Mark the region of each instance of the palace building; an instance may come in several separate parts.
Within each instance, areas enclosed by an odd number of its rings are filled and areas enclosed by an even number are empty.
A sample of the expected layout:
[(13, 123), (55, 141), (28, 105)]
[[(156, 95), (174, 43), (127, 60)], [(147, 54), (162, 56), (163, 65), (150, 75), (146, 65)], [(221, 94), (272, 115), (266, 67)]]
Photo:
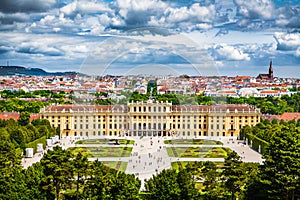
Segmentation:
[(216, 136), (220, 137), (225, 136), (238, 136), (240, 129), (246, 125), (253, 126), (260, 122), (260, 112), (257, 108), (247, 105), (234, 105), (230, 104), (220, 105), (173, 105), (169, 102), (157, 102), (153, 100), (145, 102), (132, 102), (125, 105), (104, 105), (100, 106), (86, 105), (52, 105), (41, 110), (40, 115), (42, 119), (47, 119), (53, 127), (60, 127), (60, 137), (69, 136), (154, 136)]

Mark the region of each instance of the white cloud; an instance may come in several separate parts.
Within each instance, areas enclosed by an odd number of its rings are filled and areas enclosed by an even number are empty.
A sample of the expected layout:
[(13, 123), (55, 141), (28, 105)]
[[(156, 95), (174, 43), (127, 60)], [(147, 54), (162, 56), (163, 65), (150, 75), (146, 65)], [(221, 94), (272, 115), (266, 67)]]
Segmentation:
[(67, 15), (69, 15), (73, 14), (76, 10), (77, 2), (73, 2), (61, 8), (60, 9), (61, 12)]
[(115, 10), (117, 11), (117, 15), (119, 15), (126, 23), (126, 25), (130, 26), (130, 28), (142, 27), (147, 25), (153, 15), (154, 16), (160, 17), (162, 16), (165, 9), (167, 9), (168, 4), (162, 1), (158, 0), (117, 0), (115, 4)]
[(216, 17), (216, 10), (214, 5), (212, 4), (205, 6), (201, 6), (198, 2), (188, 7), (187, 6), (177, 7), (169, 7), (164, 11), (162, 15), (158, 16), (152, 16), (149, 21), (148, 24), (153, 26), (157, 26), (174, 29), (180, 31), (191, 31), (195, 29), (207, 29), (211, 28), (214, 21)]
[(237, 7), (238, 13), (245, 18), (250, 19), (270, 19), (274, 17), (273, 15), (274, 13), (274, 6), (272, 1), (270, 0), (252, 0), (248, 1), (242, 0), (234, 0), (235, 3)]
[(129, 12), (134, 12), (141, 11), (149, 13), (154, 12), (160, 12), (167, 8), (167, 4), (162, 1), (158, 0), (117, 0), (116, 3), (117, 8), (121, 10), (119, 12), (122, 17), (127, 18), (129, 14)]
[(33, 22), (28, 28), (27, 26), (27, 31), (34, 32), (38, 32), (36, 33), (43, 32), (61, 32), (68, 33), (77, 31), (81, 28), (76, 24), (75, 25), (74, 21), (68, 18), (64, 18), (64, 16), (62, 15), (56, 16), (58, 15), (47, 15), (41, 19), (39, 20), (41, 21)]
[(300, 28), (300, 14), (299, 16), (300, 11), (300, 7), (298, 6), (291, 6), (285, 5), (287, 6), (279, 7), (276, 11), (276, 21), (275, 21), (277, 26), (287, 28)]
[(98, 17), (100, 24), (103, 24), (101, 25), (108, 27), (106, 26), (110, 26), (109, 25), (112, 21), (112, 20), (106, 13), (104, 14), (103, 14), (99, 16)]
[(61, 12), (67, 15), (73, 15), (78, 13), (85, 14), (97, 13), (108, 12), (112, 12), (112, 11), (106, 3), (102, 2), (93, 2), (85, 0), (79, 0), (81, 1), (76, 1), (72, 2), (61, 8), (60, 9)]
[(42, 38), (40, 38), (33, 41), (24, 41), (16, 46), (15, 50), (18, 52), (28, 54), (37, 54), (51, 56), (59, 56), (64, 54), (65, 53), (56, 47), (48, 44), (47, 43), (47, 39), (43, 40), (44, 41), (42, 44), (41, 39)]
[(249, 55), (248, 54), (243, 52), (242, 50), (235, 47), (224, 44), (219, 44), (221, 45), (216, 45), (214, 48), (214, 55), (217, 59), (234, 60), (238, 61), (239, 60), (244, 60), (249, 61), (250, 59)]
[(213, 27), (212, 24), (202, 23), (198, 24), (196, 24), (195, 27), (199, 29), (209, 29)]
[(193, 5), (189, 8), (185, 7), (175, 8), (169, 8), (165, 11), (166, 19), (169, 23), (175, 23), (187, 21), (196, 22), (212, 22), (215, 16), (215, 9), (214, 5), (205, 6), (201, 6), (197, 3)]
[(286, 33), (278, 32), (274, 34), (274, 37), (277, 43), (277, 50), (296, 50), (300, 45), (300, 33)]
[[(17, 52), (18, 56), (27, 55), (28, 59), (35, 59), (27, 54), (38, 55), (49, 59), (49, 61), (55, 59), (54, 57), (61, 57), (65, 59), (71, 59), (86, 58), (87, 54), (92, 48), (93, 46), (98, 45), (99, 39), (92, 41), (85, 39), (81, 37), (64, 36), (51, 34), (34, 34), (30, 33), (24, 34), (10, 33), (1, 33), (0, 36), (2, 38), (6, 38), (6, 43), (1, 42), (0, 46), (5, 46), (11, 50), (11, 52)], [(34, 36), (34, 40), (30, 39)]]

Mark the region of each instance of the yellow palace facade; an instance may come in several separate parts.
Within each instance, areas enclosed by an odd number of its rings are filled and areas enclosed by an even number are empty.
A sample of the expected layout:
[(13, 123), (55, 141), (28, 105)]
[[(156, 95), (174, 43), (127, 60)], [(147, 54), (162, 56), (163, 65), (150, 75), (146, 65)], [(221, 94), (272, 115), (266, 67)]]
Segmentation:
[(146, 102), (132, 102), (125, 105), (110, 105), (106, 106), (80, 105), (53, 105), (42, 109), (40, 113), (42, 119), (47, 119), (53, 127), (60, 127), (60, 137), (69, 136), (154, 136), (210, 136), (214, 137), (231, 136), (237, 136), (241, 128), (246, 125), (253, 126), (260, 122), (260, 112), (257, 108), (247, 105), (204, 105), (202, 106), (174, 105), (168, 102), (157, 102), (150, 100)]

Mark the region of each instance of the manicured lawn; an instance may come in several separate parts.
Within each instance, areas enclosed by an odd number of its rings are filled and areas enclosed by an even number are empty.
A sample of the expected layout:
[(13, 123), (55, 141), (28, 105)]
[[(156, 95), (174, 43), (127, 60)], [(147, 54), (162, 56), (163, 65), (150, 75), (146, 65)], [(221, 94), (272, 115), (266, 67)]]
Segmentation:
[(174, 140), (165, 140), (164, 143), (167, 144), (186, 144), (203, 145), (222, 145), (223, 143), (219, 141), (212, 140), (196, 139), (176, 139)]
[[(86, 140), (80, 140), (75, 143), (78, 144), (108, 144), (110, 142), (116, 142), (116, 140), (114, 139), (88, 139)], [(118, 140), (119, 144), (134, 144), (134, 140), (125, 140), (121, 139), (120, 141), (118, 138), (117, 142)]]
[[(116, 169), (117, 171), (117, 166), (119, 162), (117, 161), (113, 161), (111, 162), (103, 162), (103, 164), (113, 169)], [(128, 163), (126, 162), (120, 162), (121, 164), (118, 170), (121, 171), (125, 172), (126, 168)]]
[(121, 148), (115, 147), (111, 148), (107, 147), (72, 147), (74, 148), (70, 148), (70, 150), (72, 153), (76, 153), (80, 152), (88, 157), (129, 157), (132, 150), (132, 147), (119, 147)]
[[(196, 161), (189, 162), (187, 161), (175, 161), (177, 162), (173, 162), (171, 163), (172, 169), (174, 169), (178, 172), (180, 168), (181, 168), (185, 169), (188, 164), (192, 165), (196, 162), (199, 163)], [(215, 163), (218, 168), (222, 168), (224, 166), (224, 162), (217, 162)]]
[(168, 148), (166, 149), (169, 156), (171, 157), (175, 157), (174, 153), (173, 152), (172, 148)]
[(182, 162), (173, 162), (171, 163), (172, 169), (174, 169), (178, 172), (181, 167), (184, 168), (185, 168), (188, 163), (192, 163), (193, 162), (188, 162), (184, 161)]
[(228, 148), (220, 147), (211, 147), (213, 148), (205, 147), (173, 147), (175, 148), (169, 147), (168, 146), (167, 151), (170, 157), (173, 157), (177, 155), (179, 157), (201, 158), (223, 158), (227, 157), (227, 154), (232, 151)]

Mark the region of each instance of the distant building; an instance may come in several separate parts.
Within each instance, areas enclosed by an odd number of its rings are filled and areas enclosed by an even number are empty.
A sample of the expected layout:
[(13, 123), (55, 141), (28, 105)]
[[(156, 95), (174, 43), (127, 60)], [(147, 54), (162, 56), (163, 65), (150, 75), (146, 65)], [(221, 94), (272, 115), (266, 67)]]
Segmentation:
[(7, 120), (12, 119), (17, 121), (20, 117), (20, 113), (18, 112), (1, 112), (0, 115), (0, 119), (3, 120)]
[(273, 70), (272, 64), (272, 60), (271, 59), (269, 69), (269, 73), (267, 74), (259, 74), (257, 78), (260, 79), (274, 79)]
[(241, 88), (238, 92), (239, 96), (243, 97), (256, 96), (258, 95), (256, 94), (259, 94), (258, 90), (255, 88)]
[(271, 120), (276, 119), (278, 121), (282, 121), (280, 120), (287, 121), (292, 121), (292, 120), (296, 121), (300, 120), (300, 113), (292, 112), (284, 112), (283, 114), (279, 115), (263, 115), (262, 118), (264, 119), (268, 119), (269, 121), (273, 121)]
[[(19, 120), (20, 116), (20, 113), (18, 112), (0, 112), (0, 120), (8, 120), (12, 119), (16, 121)], [(32, 122), (34, 120), (40, 119), (40, 114), (36, 113), (32, 113), (30, 116), (30, 122)]]
[(174, 105), (168, 102), (157, 102), (150, 100), (146, 102), (133, 102), (126, 105), (90, 106), (92, 105), (52, 105), (41, 110), (41, 118), (49, 120), (53, 127), (60, 127), (60, 136), (122, 136), (126, 135), (131, 136), (185, 136), (189, 137), (204, 136), (216, 137), (229, 136), (234, 137), (238, 136), (240, 129), (246, 125), (253, 126), (260, 122), (260, 110), (248, 105), (204, 105), (202, 106)]

